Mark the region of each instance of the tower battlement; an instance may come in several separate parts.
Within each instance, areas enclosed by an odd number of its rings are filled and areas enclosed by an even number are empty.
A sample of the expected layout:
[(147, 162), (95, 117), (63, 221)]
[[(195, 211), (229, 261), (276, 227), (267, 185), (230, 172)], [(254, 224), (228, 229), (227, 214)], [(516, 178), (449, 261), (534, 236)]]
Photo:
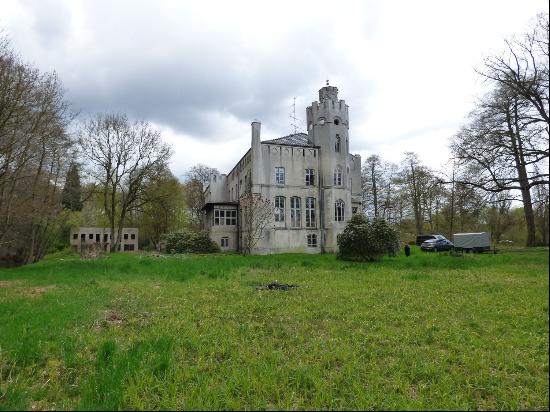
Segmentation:
[(312, 102), (312, 105), (306, 108), (306, 113), (308, 129), (314, 125), (320, 125), (326, 123), (333, 123), (336, 118), (343, 124), (347, 126), (349, 118), (348, 107), (344, 100), (335, 101), (329, 100), (325, 100), (321, 102)]

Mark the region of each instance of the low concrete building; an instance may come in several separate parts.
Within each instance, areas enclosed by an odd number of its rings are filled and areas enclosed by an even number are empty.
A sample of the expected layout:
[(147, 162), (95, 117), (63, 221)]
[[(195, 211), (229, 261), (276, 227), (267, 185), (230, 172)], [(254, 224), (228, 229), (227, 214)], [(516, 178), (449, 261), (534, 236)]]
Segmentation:
[[(98, 227), (80, 227), (78, 228), (72, 228), (70, 235), (70, 244), (75, 250), (80, 251), (81, 245), (87, 245), (97, 243), (101, 243), (105, 250), (110, 250), (110, 246), (112, 241), (111, 230), (110, 228)], [(122, 228), (122, 237), (119, 249), (121, 251), (138, 251), (138, 228)]]
[(243, 234), (247, 230), (244, 226), (241, 200), (244, 193), (250, 192), (270, 201), (273, 207), (273, 222), (264, 232), (262, 237), (251, 252), (257, 254), (291, 252), (319, 253), (325, 251), (337, 251), (337, 237), (344, 229), (351, 216), (361, 210), (361, 159), (359, 155), (350, 154), (348, 132), (349, 127), (348, 104), (338, 98), (338, 89), (327, 84), (319, 92), (319, 101), (311, 104), (306, 110), (308, 133), (297, 133), (270, 140), (261, 141), (260, 136), (261, 123), (252, 122), (251, 147), (229, 173), (212, 175), (205, 191), (205, 221), (211, 237), (220, 247), (222, 251), (243, 250)]

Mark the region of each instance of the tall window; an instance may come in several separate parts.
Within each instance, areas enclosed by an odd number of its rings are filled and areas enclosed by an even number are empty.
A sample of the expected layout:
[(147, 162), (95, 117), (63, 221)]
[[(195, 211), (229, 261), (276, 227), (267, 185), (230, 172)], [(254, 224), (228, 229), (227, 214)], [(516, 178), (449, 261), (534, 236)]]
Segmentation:
[(315, 198), (309, 197), (307, 198), (306, 199), (306, 205), (305, 209), (306, 215), (306, 227), (311, 228), (315, 227), (316, 223), (315, 216)]
[(275, 199), (275, 221), (278, 222), (284, 222), (285, 212), (285, 198), (282, 196), (276, 196)]
[(340, 222), (344, 221), (345, 215), (344, 217), (344, 213), (345, 203), (341, 200), (339, 200), (335, 202), (335, 221)]
[(305, 180), (306, 186), (314, 186), (315, 184), (315, 179), (314, 169), (305, 169)]
[(298, 197), (292, 197), (291, 200), (291, 227), (295, 228), (299, 228), (301, 225), (301, 199)]
[(236, 225), (237, 215), (237, 210), (214, 210), (214, 226), (232, 226)]
[(342, 184), (342, 171), (339, 167), (335, 169), (334, 174), (334, 185), (337, 186), (341, 186)]
[(275, 170), (275, 183), (280, 185), (284, 185), (285, 183), (285, 171), (284, 167), (276, 167)]
[(340, 152), (341, 146), (341, 140), (339, 134), (336, 134), (335, 147), (335, 152)]

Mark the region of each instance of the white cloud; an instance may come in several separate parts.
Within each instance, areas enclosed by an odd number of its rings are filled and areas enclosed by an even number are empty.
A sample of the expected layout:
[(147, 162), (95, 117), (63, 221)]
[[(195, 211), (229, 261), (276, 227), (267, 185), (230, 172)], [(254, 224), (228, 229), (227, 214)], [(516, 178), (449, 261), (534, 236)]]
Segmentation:
[(173, 170), (178, 175), (193, 164), (201, 162), (227, 172), (246, 151), (250, 143), (250, 122), (255, 118), (262, 121), (262, 139), (275, 138), (291, 132), (289, 114), (293, 96), (297, 97), (297, 118), (305, 118), (305, 107), (317, 98), (317, 91), (328, 77), (350, 107), (350, 141), (352, 152), (367, 156), (376, 152), (387, 160), (400, 161), (403, 151), (415, 151), (430, 167), (437, 168), (448, 158), (447, 139), (457, 130), (483, 86), (473, 68), (482, 66), (483, 57), (500, 49), (506, 36), (523, 32), (536, 13), (548, 9), (548, 4), (539, 0), (503, 1), (498, 0), (449, 2), (434, 1), (278, 2), (239, 1), (225, 2), (46, 0), (24, 1), (4, 0), (0, 12), (0, 26), (5, 27), (16, 50), (42, 70), (56, 70), (64, 81), (74, 106), (86, 112), (117, 111), (148, 120), (159, 126), (175, 151)]

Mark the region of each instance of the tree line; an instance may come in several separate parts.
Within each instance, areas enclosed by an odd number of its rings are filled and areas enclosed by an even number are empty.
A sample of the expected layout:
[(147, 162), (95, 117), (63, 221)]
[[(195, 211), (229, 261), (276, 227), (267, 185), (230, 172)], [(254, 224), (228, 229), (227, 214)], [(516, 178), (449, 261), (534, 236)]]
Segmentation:
[[(170, 170), (171, 148), (163, 142), (159, 131), (147, 122), (130, 120), (124, 113), (93, 114), (77, 122), (76, 113), (67, 101), (62, 83), (55, 73), (43, 73), (25, 61), (13, 51), (6, 37), (0, 37), (0, 264), (19, 264), (36, 262), (50, 250), (66, 246), (71, 226), (109, 226), (113, 235), (112, 249), (116, 250), (120, 242), (122, 226), (140, 227), (140, 243), (159, 250), (163, 234), (184, 228), (203, 229), (204, 188), (215, 169), (204, 165), (195, 165), (188, 170), (181, 181)], [(510, 234), (525, 233), (525, 245), (548, 244), (549, 177), (548, 168), (549, 136), (548, 81), (548, 14), (541, 14), (526, 34), (506, 41), (504, 52), (487, 57), (478, 73), (486, 80), (487, 92), (478, 99), (459, 131), (449, 140), (452, 154), (447, 171), (434, 171), (422, 164), (417, 154), (408, 151), (399, 164), (390, 163), (375, 155), (368, 156), (362, 167), (363, 201), (365, 214), (370, 217), (383, 218), (399, 229), (404, 240), (414, 239), (414, 235), (427, 232), (450, 235), (457, 231), (490, 230), (496, 241)]]

